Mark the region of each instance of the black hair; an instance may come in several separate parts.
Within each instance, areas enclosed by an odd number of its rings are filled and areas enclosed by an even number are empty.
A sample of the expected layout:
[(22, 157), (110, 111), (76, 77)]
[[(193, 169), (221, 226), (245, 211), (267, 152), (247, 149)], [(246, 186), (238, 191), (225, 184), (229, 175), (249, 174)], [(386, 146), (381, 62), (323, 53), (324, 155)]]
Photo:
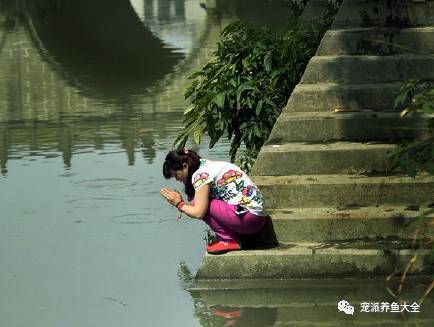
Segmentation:
[(180, 148), (175, 150), (170, 151), (166, 156), (163, 166), (163, 174), (166, 179), (173, 177), (172, 171), (182, 170), (185, 163), (188, 165), (188, 177), (184, 182), (185, 188), (185, 192), (187, 195), (189, 202), (194, 198), (195, 192), (191, 179), (194, 172), (196, 172), (199, 167), (201, 158), (194, 150)]

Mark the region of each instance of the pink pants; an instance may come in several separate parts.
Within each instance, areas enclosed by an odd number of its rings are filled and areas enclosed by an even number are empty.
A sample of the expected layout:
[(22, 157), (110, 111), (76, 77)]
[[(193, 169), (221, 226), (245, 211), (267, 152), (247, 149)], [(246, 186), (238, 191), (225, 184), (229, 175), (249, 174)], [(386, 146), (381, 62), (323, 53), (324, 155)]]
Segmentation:
[[(204, 219), (205, 222), (222, 241), (235, 242), (240, 242), (239, 238), (237, 234), (246, 235), (250, 235), (256, 233), (263, 227), (266, 220), (266, 216), (259, 216), (249, 212), (238, 216), (235, 212), (238, 206), (228, 204), (222, 200), (214, 199), (210, 199), (209, 209)], [(194, 205), (194, 199), (191, 204)]]

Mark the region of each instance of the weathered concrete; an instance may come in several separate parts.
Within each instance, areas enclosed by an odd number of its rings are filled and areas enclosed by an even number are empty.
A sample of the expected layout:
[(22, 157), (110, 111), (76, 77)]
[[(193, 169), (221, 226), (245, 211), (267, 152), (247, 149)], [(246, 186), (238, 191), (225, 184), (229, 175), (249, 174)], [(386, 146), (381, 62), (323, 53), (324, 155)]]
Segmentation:
[(323, 83), (307, 84), (298, 84), (295, 88), (283, 112), (283, 113), (296, 112), (313, 112), (322, 111), (331, 112), (337, 109), (343, 111), (359, 111), (363, 110), (382, 111), (392, 111), (394, 108), (394, 100), (403, 84), (401, 81), (397, 83), (354, 84)]
[(331, 30), (327, 31), (320, 46), (317, 51), (316, 56), (331, 55), (375, 55), (414, 54), (430, 54), (434, 53), (434, 27), (404, 28), (371, 28), (344, 29), (340, 30)]
[[(419, 218), (421, 212), (434, 205), (434, 176), (419, 174), (413, 179), (391, 171), (385, 155), (398, 141), (420, 139), (427, 135), (426, 124), (433, 115), (418, 115), (401, 118), (399, 111), (394, 108), (394, 100), (404, 82), (411, 78), (434, 80), (434, 56), (433, 35), (434, 15), (434, 1), (419, 3), (413, 1), (359, 0), (344, 0), (333, 26), (323, 39), (316, 56), (311, 59), (299, 85), (295, 89), (274, 127), (253, 168), (253, 179), (260, 188), (271, 211), (273, 234), (282, 245), (276, 249), (245, 251), (219, 256), (206, 256), (198, 271), (197, 278), (292, 278), (388, 275), (398, 266), (402, 269), (414, 253), (412, 239), (417, 238), (414, 244), (423, 245), (426, 240), (433, 238), (434, 218), (432, 214), (423, 220)], [(420, 251), (414, 273), (424, 273), (433, 267), (426, 251)]]
[(300, 17), (299, 16), (299, 21), (309, 24), (323, 18), (327, 10), (327, 6), (329, 5), (329, 0), (311, 0), (306, 4)]
[(427, 80), (434, 79), (434, 55), (419, 55), (399, 54), (401, 55), (381, 56), (316, 56), (312, 58), (302, 78), (301, 83), (377, 83), (402, 81), (410, 79), (422, 79)]
[(281, 144), (284, 142), (320, 142), (341, 140), (350, 141), (393, 141), (417, 138), (420, 138), (427, 133), (426, 126), (428, 119), (434, 115), (419, 114), (412, 117), (408, 116), (401, 118), (398, 111), (391, 112), (305, 112), (301, 113), (295, 112), (291, 113), (287, 112), (281, 114), (277, 120), (270, 136), (267, 142), (269, 144)]
[(434, 1), (430, 0), (422, 2), (411, 0), (379, 0), (375, 1), (371, 0), (345, 0), (342, 5), (332, 25), (332, 29), (379, 26), (396, 27), (427, 26), (434, 25)]
[[(265, 278), (301, 278), (334, 276), (339, 277), (355, 277), (359, 276), (370, 277), (383, 274), (389, 274), (395, 266), (406, 263), (416, 252), (421, 254), (428, 253), (428, 250), (419, 250), (399, 249), (399, 243), (394, 244), (390, 242), (386, 244), (376, 243), (364, 243), (356, 244), (352, 242), (348, 244), (302, 243), (284, 244), (278, 248), (267, 250), (249, 250), (234, 252), (219, 256), (206, 254), (198, 270), (196, 277), (200, 279)], [(422, 272), (427, 269), (424, 265), (423, 256), (419, 256), (410, 273)]]
[(252, 171), (252, 175), (270, 175), (274, 176), (285, 175), (320, 174), (329, 174), (333, 173), (346, 174), (355, 174), (370, 171), (389, 171), (392, 166), (392, 162), (387, 159), (387, 154), (397, 147), (393, 144), (371, 143), (343, 142), (327, 143), (304, 143), (292, 142), (279, 145), (267, 145), (262, 148), (257, 160), (258, 162)]
[(270, 213), (273, 218), (273, 226), (278, 240), (282, 242), (308, 242), (314, 239), (321, 242), (369, 240), (400, 240), (408, 243), (416, 234), (420, 238), (434, 237), (434, 213), (424, 219), (418, 218), (421, 213), (428, 209), (416, 206), (386, 206), (382, 205), (369, 207), (309, 208), (291, 208), (274, 210)]
[(415, 178), (398, 176), (376, 177), (357, 175), (334, 175), (313, 175), (263, 176), (255, 176), (254, 180), (262, 192), (270, 209), (281, 208), (344, 206), (397, 205), (428, 205), (433, 203), (434, 176), (422, 175)]
[[(202, 298), (207, 305), (224, 305), (244, 307), (248, 306), (257, 307), (266, 304), (276, 307), (296, 305), (296, 303), (303, 304), (307, 306), (321, 303), (326, 304), (336, 303), (348, 295), (354, 301), (365, 301), (369, 299), (375, 300), (380, 299), (385, 301), (387, 292), (384, 288), (384, 278), (375, 278), (367, 280), (363, 278), (328, 278), (320, 280), (310, 279), (286, 279), (282, 280), (276, 279), (226, 279), (222, 280), (210, 279), (195, 280), (187, 290), (197, 299)], [(426, 288), (427, 283), (431, 282), (430, 276), (414, 276), (406, 279), (409, 293), (409, 298), (418, 297)], [(429, 297), (425, 300), (430, 304), (434, 301), (433, 297)], [(397, 282), (391, 281), (390, 286), (395, 287)], [(214, 295), (208, 297), (210, 293)]]

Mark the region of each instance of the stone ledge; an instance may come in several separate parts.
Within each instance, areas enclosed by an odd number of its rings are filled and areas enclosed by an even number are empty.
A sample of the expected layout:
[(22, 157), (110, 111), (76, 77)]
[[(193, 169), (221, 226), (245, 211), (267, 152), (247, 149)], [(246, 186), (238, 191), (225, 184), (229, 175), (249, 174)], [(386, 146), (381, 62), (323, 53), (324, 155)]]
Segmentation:
[(301, 112), (332, 112), (336, 109), (344, 111), (361, 111), (365, 110), (380, 111), (389, 111), (394, 109), (394, 102), (404, 82), (392, 82), (390, 83), (354, 84), (320, 83), (312, 84), (298, 84), (293, 91), (282, 113)]
[(434, 55), (400, 54), (402, 55), (378, 56), (371, 56), (365, 55), (357, 56), (345, 55), (315, 56), (311, 59), (301, 80), (301, 83), (378, 83), (402, 81), (409, 79), (413, 79), (434, 80)]
[(410, 207), (394, 206), (379, 206), (377, 207), (347, 208), (289, 208), (270, 211), (274, 232), (278, 240), (282, 242), (302, 242), (313, 241), (320, 242), (353, 241), (368, 240), (372, 241), (379, 240), (399, 240), (404, 243), (410, 244), (418, 229), (417, 237), (421, 239), (434, 238), (434, 213), (419, 221), (419, 215), (427, 208), (420, 208), (420, 211)]
[(329, 30), (326, 32), (318, 49), (316, 54), (317, 56), (328, 55), (390, 55), (407, 53), (422, 54), (430, 54), (434, 53), (434, 27), (401, 28), (386, 28), (361, 28), (351, 29)]
[[(347, 249), (338, 244), (312, 243), (282, 244), (278, 248), (263, 250), (245, 250), (219, 255), (206, 254), (196, 274), (196, 279), (239, 279), (262, 278), (319, 278), (332, 276), (337, 277), (372, 277), (390, 274), (397, 266), (406, 264), (417, 251), (409, 249), (392, 249), (393, 244), (389, 241), (387, 244), (373, 243), (349, 244)], [(421, 274), (430, 273), (430, 269), (424, 266), (424, 258), (429, 254), (430, 250), (417, 250), (419, 256), (410, 273), (415, 274)]]
[(388, 152), (397, 147), (393, 144), (373, 143), (342, 142), (324, 143), (317, 143), (317, 144), (298, 142), (292, 142), (279, 145), (270, 144), (263, 146), (252, 170), (252, 175), (281, 175), (324, 174), (340, 173), (345, 174), (355, 174), (368, 171), (390, 171), (391, 164), (387, 157)]
[(427, 123), (434, 115), (422, 114), (412, 115), (408, 115), (401, 119), (399, 111), (379, 112), (368, 111), (356, 112), (343, 112), (283, 112), (278, 118), (275, 124), (267, 142), (269, 144), (282, 144), (288, 142), (314, 142), (337, 141), (378, 141), (395, 142), (399, 140), (414, 139), (421, 138), (428, 134)]
[(353, 206), (400, 205), (404, 206), (411, 205), (425, 206), (433, 203), (434, 177), (426, 174), (420, 174), (414, 178), (399, 176), (377, 176), (343, 175), (300, 175), (278, 176), (253, 176), (253, 180), (261, 190), (269, 209), (276, 209), (288, 207), (338, 207)]
[(412, 0), (405, 1), (401, 0), (400, 1), (392, 0), (394, 1), (379, 0), (375, 1), (357, 0), (345, 0), (341, 6), (332, 26), (333, 29), (344, 28), (379, 26), (387, 26), (408, 27), (434, 25), (434, 1), (430, 0), (419, 2)]

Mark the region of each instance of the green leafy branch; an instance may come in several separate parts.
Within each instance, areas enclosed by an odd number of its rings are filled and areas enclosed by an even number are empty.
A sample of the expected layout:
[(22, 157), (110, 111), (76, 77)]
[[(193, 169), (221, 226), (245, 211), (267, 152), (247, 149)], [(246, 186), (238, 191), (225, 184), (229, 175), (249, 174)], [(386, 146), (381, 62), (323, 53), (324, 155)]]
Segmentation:
[[(427, 133), (423, 139), (405, 143), (399, 145), (396, 150), (389, 154), (389, 158), (395, 159), (395, 168), (410, 176), (415, 177), (418, 171), (425, 171), (434, 175), (434, 118), (429, 118), (427, 124), (426, 129)], [(395, 107), (401, 110), (401, 118), (410, 114), (417, 113), (434, 114), (434, 87), (432, 83), (428, 82), (424, 82), (417, 80), (411, 80), (404, 84), (395, 100)]]
[(245, 146), (244, 156), (257, 154), (268, 137), (275, 122), (286, 102), (292, 90), (298, 82), (309, 60), (314, 54), (326, 27), (318, 24), (309, 28), (296, 24), (282, 28), (259, 27), (243, 22), (236, 22), (226, 27), (223, 31), (213, 60), (204, 66), (202, 70), (190, 76), (192, 82), (183, 95), (192, 104), (185, 110), (183, 119), (184, 129), (175, 139), (174, 144), (183, 147), (192, 135), (195, 143), (200, 143), (202, 133), (210, 135), (210, 149), (225, 135), (231, 141), (230, 146), (231, 161), (235, 161), (237, 152), (241, 146)]

